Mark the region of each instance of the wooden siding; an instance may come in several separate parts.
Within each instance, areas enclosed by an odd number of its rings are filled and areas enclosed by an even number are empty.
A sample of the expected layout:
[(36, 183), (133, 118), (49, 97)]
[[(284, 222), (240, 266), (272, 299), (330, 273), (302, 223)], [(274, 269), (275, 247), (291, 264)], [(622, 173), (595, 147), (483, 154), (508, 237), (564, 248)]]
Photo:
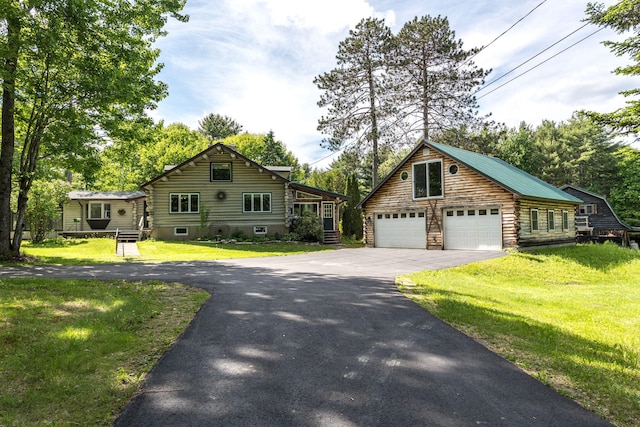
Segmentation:
[[(518, 245), (523, 247), (547, 245), (562, 244), (570, 244), (575, 243), (576, 234), (574, 205), (567, 203), (559, 203), (521, 199), (519, 203), (520, 227), (520, 236), (518, 240)], [(531, 224), (531, 209), (537, 209), (538, 213), (539, 231), (532, 231)], [(549, 230), (548, 216), (550, 210), (555, 211), (555, 230)], [(569, 218), (568, 229), (563, 229), (563, 211), (567, 211)]]
[[(131, 230), (138, 229), (140, 218), (143, 213), (144, 203), (144, 198), (132, 200), (70, 200), (63, 205), (62, 226), (62, 231), (92, 231), (86, 220), (86, 207), (90, 202), (103, 203), (107, 203), (111, 205), (111, 219), (105, 230), (115, 231), (116, 229), (125, 230)], [(124, 209), (124, 214), (120, 215), (118, 211)], [(74, 219), (81, 219), (76, 223)]]
[[(198, 237), (196, 231), (200, 225), (200, 213), (169, 213), (170, 193), (199, 193), (199, 210), (209, 208), (208, 222), (214, 227), (229, 233), (239, 229), (252, 235), (254, 226), (267, 226), (269, 234), (286, 232), (287, 211), (285, 201), (285, 184), (280, 178), (273, 179), (271, 175), (262, 168), (258, 168), (226, 153), (218, 153), (209, 151), (207, 158), (202, 157), (182, 168), (180, 173), (171, 173), (166, 181), (158, 181), (146, 187), (148, 198), (148, 209), (153, 237), (165, 239), (181, 238), (173, 235), (175, 227), (188, 227), (189, 235), (181, 237), (190, 239)], [(243, 212), (243, 193), (271, 193), (271, 212), (257, 212), (253, 213)], [(232, 181), (210, 181), (210, 166), (211, 162), (232, 162)], [(223, 201), (217, 197), (220, 190), (226, 194)]]
[[(571, 243), (575, 241), (574, 206), (567, 202), (541, 202), (520, 200), (519, 196), (506, 189), (473, 170), (431, 148), (426, 155), (424, 150), (419, 150), (381, 187), (369, 199), (364, 206), (364, 228), (365, 242), (367, 246), (375, 246), (374, 218), (376, 213), (413, 210), (426, 212), (427, 249), (440, 249), (444, 248), (443, 235), (443, 210), (454, 208), (499, 208), (502, 222), (502, 243), (503, 249), (546, 244)], [(418, 200), (413, 199), (413, 172), (412, 167), (414, 163), (439, 159), (443, 161), (443, 197)], [(530, 233), (530, 207), (539, 207), (541, 231)], [(548, 232), (548, 209), (556, 209), (556, 231)], [(569, 210), (569, 230), (562, 230), (562, 210)], [(454, 164), (458, 166), (457, 174), (449, 174), (449, 167)], [(400, 177), (405, 171), (409, 177), (403, 182)]]
[[(390, 212), (401, 210), (426, 211), (427, 249), (442, 249), (444, 245), (443, 238), (443, 209), (453, 208), (492, 207), (501, 209), (502, 223), (503, 248), (514, 247), (517, 241), (517, 221), (516, 206), (513, 194), (474, 171), (435, 150), (429, 150), (429, 154), (425, 155), (423, 150), (419, 150), (367, 201), (364, 207), (365, 220), (364, 224), (365, 242), (368, 246), (374, 246), (373, 218), (375, 213)], [(412, 167), (414, 163), (438, 159), (443, 161), (443, 173), (444, 193), (442, 197), (417, 200), (413, 199), (413, 172)], [(455, 164), (459, 167), (455, 175), (449, 174), (449, 166)], [(404, 171), (409, 177), (403, 182), (400, 177)]]

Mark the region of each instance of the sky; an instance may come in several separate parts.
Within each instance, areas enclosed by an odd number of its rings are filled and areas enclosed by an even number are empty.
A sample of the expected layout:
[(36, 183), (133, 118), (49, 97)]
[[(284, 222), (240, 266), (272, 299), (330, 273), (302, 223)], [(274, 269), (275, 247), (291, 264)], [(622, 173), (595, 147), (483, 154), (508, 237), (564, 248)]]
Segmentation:
[[(607, 29), (591, 34), (600, 28), (590, 24), (496, 82), (492, 82), (584, 25), (586, 1), (577, 0), (219, 0), (188, 0), (183, 13), (190, 15), (187, 24), (170, 19), (165, 28), (169, 34), (156, 42), (164, 68), (158, 78), (169, 86), (169, 94), (149, 115), (168, 124), (178, 122), (197, 130), (199, 120), (211, 113), (230, 117), (242, 125), (245, 132), (256, 133), (272, 132), (302, 162), (324, 169), (337, 155), (320, 146), (324, 135), (317, 131), (318, 120), (324, 113), (317, 105), (321, 92), (313, 82), (314, 78), (335, 68), (338, 45), (361, 20), (368, 17), (383, 18), (395, 35), (407, 21), (428, 15), (447, 17), (451, 28), (467, 49), (489, 45), (473, 59), (476, 65), (492, 71), (486, 80), (487, 88), (477, 93), (480, 115), (491, 114), (494, 121), (516, 128), (522, 121), (537, 127), (544, 119), (560, 122), (569, 120), (574, 111), (583, 110), (610, 112), (624, 105), (624, 99), (618, 92), (638, 86), (634, 79), (613, 74), (614, 69), (627, 63), (629, 59), (616, 57), (601, 42), (622, 37)], [(488, 44), (523, 17), (522, 21), (493, 43)], [(527, 72), (501, 88), (495, 89), (523, 72)], [(608, 6), (616, 1), (603, 1)]]

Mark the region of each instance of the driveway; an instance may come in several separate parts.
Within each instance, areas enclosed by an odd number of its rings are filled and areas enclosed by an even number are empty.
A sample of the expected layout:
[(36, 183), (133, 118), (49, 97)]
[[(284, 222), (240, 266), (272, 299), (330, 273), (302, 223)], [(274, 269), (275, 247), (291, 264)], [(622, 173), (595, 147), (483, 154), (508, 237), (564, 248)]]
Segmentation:
[(498, 252), (432, 251), (379, 249), (347, 249), (296, 256), (213, 262), (59, 268), (2, 268), (0, 276), (28, 275), (175, 280), (205, 288), (213, 295), (178, 341), (149, 375), (141, 393), (132, 400), (115, 424), (119, 426), (473, 426), (481, 425), (526, 426), (592, 426), (609, 424), (525, 374), (521, 370), (439, 320), (403, 296), (395, 288), (392, 276), (413, 271), (436, 269), (504, 255)]

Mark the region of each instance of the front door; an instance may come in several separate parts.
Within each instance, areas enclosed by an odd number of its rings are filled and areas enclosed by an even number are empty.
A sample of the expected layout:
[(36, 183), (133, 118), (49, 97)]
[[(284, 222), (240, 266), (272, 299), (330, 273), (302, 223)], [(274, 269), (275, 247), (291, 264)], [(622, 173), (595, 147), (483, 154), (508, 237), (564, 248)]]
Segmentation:
[(323, 224), (323, 231), (334, 231), (334, 203), (330, 202), (322, 202)]

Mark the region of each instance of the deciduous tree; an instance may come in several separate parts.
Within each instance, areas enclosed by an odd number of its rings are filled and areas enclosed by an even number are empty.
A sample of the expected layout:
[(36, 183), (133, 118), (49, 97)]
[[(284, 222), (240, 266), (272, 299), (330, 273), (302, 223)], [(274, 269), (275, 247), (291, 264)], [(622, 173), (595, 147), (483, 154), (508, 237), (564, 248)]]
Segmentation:
[[(0, 0), (0, 77), (2, 81), (2, 139), (0, 153), (0, 259), (19, 256), (28, 199), (39, 159), (52, 153), (73, 158), (75, 151), (100, 144), (108, 134), (126, 121), (143, 116), (145, 109), (152, 108), (166, 93), (166, 86), (155, 79), (162, 66), (157, 63), (159, 51), (153, 47), (154, 41), (164, 34), (162, 29), (169, 15), (186, 21), (179, 13), (184, 5), (184, 0), (109, 1), (93, 0), (44, 0), (36, 2)], [(12, 164), (17, 147), (19, 151), (16, 174), (17, 190), (17, 227), (11, 240), (11, 218)]]

